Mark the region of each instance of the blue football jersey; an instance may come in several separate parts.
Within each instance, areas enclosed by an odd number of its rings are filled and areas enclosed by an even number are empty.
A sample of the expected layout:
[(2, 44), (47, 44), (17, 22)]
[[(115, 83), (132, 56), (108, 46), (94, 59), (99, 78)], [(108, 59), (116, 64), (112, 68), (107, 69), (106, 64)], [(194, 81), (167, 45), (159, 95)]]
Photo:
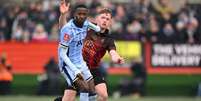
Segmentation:
[[(84, 62), (82, 54), (83, 42), (86, 36), (89, 24), (89, 21), (86, 20), (84, 23), (82, 28), (77, 27), (73, 22), (73, 19), (71, 19), (68, 23), (63, 26), (60, 32), (60, 40), (59, 44), (63, 46), (68, 47), (68, 52), (66, 54), (70, 60), (74, 65), (79, 68)], [(60, 56), (59, 59), (59, 64), (60, 66), (63, 65), (63, 61)], [(60, 52), (60, 50), (57, 51)]]

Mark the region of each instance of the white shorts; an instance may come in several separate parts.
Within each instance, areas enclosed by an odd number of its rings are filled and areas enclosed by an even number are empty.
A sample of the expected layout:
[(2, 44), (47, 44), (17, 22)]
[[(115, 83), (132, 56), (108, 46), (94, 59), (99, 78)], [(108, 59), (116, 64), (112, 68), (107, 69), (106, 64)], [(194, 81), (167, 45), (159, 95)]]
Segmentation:
[[(68, 85), (68, 86), (72, 86), (74, 79), (75, 81), (76, 75), (74, 75), (74, 74), (67, 65), (66, 66), (64, 62), (64, 65), (61, 67), (59, 67), (62, 74), (66, 80)], [(77, 66), (76, 64), (77, 67), (81, 67), (79, 68), (85, 81), (88, 81), (92, 79), (93, 77), (89, 69), (88, 70), (88, 65), (87, 67), (86, 63), (82, 63), (84, 64)]]

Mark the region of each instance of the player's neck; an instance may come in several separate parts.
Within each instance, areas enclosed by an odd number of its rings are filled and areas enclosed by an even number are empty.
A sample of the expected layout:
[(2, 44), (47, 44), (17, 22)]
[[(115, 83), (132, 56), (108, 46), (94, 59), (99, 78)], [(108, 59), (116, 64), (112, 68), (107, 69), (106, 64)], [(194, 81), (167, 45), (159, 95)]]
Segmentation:
[(80, 28), (84, 27), (83, 26), (83, 23), (79, 23), (75, 20), (73, 20), (73, 22), (75, 25), (76, 26)]
[(106, 29), (101, 29), (100, 33), (101, 31), (101, 33), (105, 33)]
[(109, 31), (109, 29), (101, 29), (100, 33), (106, 33), (106, 35)]

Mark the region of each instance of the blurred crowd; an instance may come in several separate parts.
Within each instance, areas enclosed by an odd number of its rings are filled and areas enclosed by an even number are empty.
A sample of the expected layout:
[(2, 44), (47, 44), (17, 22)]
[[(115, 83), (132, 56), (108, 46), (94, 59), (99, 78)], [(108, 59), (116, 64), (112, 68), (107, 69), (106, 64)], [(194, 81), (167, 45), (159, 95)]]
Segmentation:
[[(150, 41), (151, 42), (157, 42), (190, 43), (197, 43), (201, 42), (201, 3), (192, 4), (188, 2), (190, 0), (182, 0), (182, 2), (177, 10), (176, 9), (171, 0), (155, 0), (155, 3), (150, 2), (154, 0), (125, 0), (126, 2), (122, 2), (123, 0), (116, 0), (116, 2), (112, 2), (113, 0), (77, 0), (72, 2), (72, 7), (76, 4), (83, 3), (87, 5), (90, 9), (91, 16), (94, 16), (97, 11), (102, 7), (107, 7), (111, 9), (113, 13), (113, 23), (111, 29), (111, 35), (117, 40), (138, 40), (144, 42)], [(29, 0), (25, 0), (20, 4), (1, 4), (0, 9), (0, 42), (11, 41), (28, 42), (32, 41), (37, 42), (45, 42), (58, 41), (59, 33), (58, 35), (59, 28), (58, 30), (59, 5), (59, 1), (55, 0), (39, 0), (36, 2)]]

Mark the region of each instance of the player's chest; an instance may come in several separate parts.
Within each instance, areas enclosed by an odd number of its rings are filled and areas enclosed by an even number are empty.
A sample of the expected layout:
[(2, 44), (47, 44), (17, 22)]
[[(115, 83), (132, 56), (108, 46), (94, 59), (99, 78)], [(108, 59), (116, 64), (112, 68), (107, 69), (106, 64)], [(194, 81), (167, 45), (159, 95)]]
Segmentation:
[(77, 29), (73, 31), (73, 34), (72, 45), (76, 47), (82, 47), (84, 39), (85, 39), (86, 35), (86, 30), (84, 29)]
[(73, 36), (73, 41), (77, 41), (84, 40), (86, 36), (87, 31), (82, 29), (78, 30), (79, 29), (75, 30), (74, 29)]
[(107, 45), (108, 44), (104, 44), (106, 43), (106, 39), (103, 37), (102, 37), (95, 35), (91, 35), (93, 36), (89, 36), (85, 41), (85, 46), (88, 47), (95, 47), (95, 49), (105, 49)]

